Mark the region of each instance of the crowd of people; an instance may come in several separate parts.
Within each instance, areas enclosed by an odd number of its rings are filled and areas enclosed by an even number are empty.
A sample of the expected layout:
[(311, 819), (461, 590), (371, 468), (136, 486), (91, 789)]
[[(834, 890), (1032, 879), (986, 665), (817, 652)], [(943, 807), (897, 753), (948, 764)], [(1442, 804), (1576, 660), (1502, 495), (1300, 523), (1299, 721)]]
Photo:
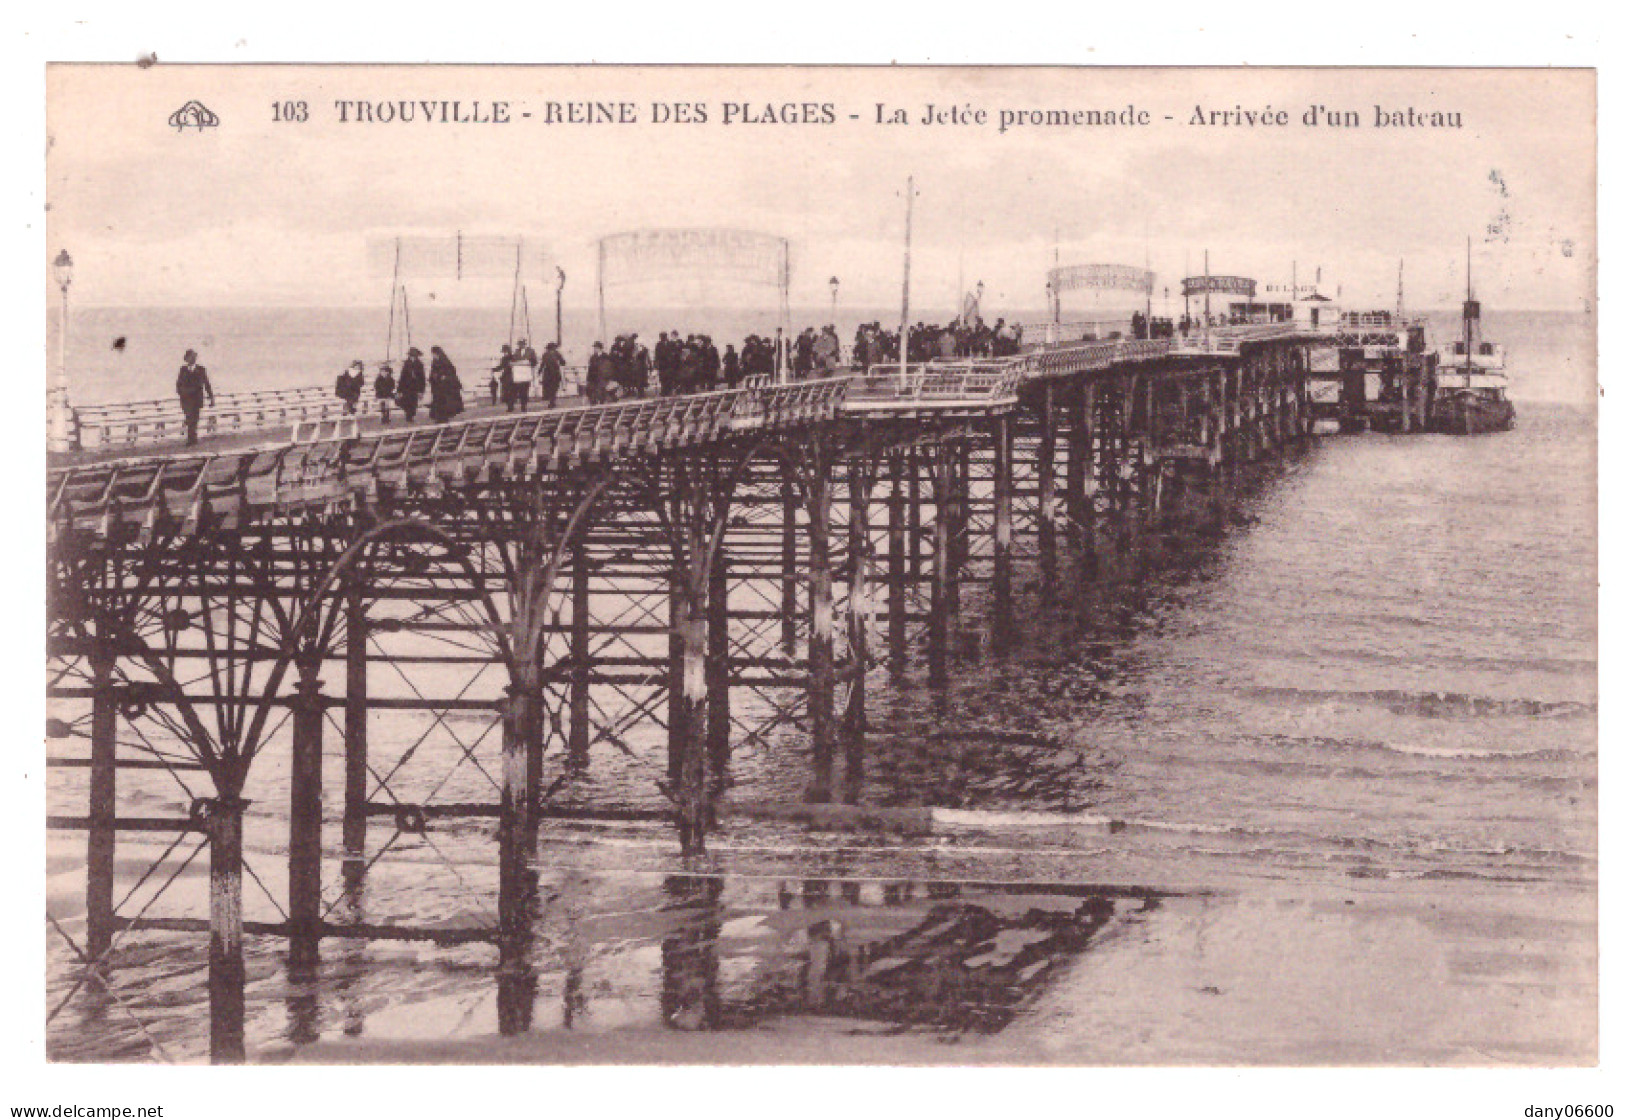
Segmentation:
[[(846, 353), (834, 324), (806, 328), (789, 341), (750, 333), (737, 348), (730, 342), (720, 350), (710, 336), (699, 332), (662, 331), (652, 350), (633, 332), (616, 336), (609, 346), (595, 341), (576, 392), (589, 404), (735, 388), (754, 376), (772, 376), (782, 363), (795, 380), (829, 376), (843, 368), (843, 352), (857, 370), (900, 361), (899, 334), (876, 321), (860, 324)], [(414, 423), (425, 400), (430, 421), (447, 422), (465, 411), (464, 386), (455, 364), (439, 345), (429, 347), (428, 363), (422, 350), (410, 346), (397, 368), (391, 360), (378, 364), (370, 389), (380, 421), (387, 426), (397, 408), (407, 423)], [(566, 363), (558, 342), (548, 342), (540, 354), (524, 339), (503, 345), (488, 378), (490, 402), (511, 412), (529, 411), (534, 391), (545, 409), (555, 408), (566, 383)], [(991, 327), (978, 317), (968, 323), (956, 319), (945, 326), (916, 322), (908, 331), (910, 361), (1004, 357), (1020, 352), (1022, 328), (999, 319)], [(176, 382), (189, 442), (194, 442), (205, 395), (213, 403), (212, 386), (190, 350)], [(361, 415), (367, 393), (366, 363), (357, 359), (338, 375), (333, 389), (346, 415)]]

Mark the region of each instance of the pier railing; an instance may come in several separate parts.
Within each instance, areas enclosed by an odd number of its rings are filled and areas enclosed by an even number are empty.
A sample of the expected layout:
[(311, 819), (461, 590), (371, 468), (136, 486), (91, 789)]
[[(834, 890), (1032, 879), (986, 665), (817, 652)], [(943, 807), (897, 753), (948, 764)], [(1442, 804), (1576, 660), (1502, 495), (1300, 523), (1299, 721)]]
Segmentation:
[[(344, 402), (335, 397), (330, 388), (311, 386), (301, 388), (218, 395), (199, 417), (199, 436), (213, 436), (289, 427), (299, 422), (330, 419), (343, 414)], [(80, 448), (134, 447), (175, 440), (184, 436), (184, 415), (176, 398), (78, 406), (71, 411)]]
[(1025, 375), (1029, 377), (1052, 377), (1103, 369), (1119, 364), (1153, 360), (1170, 354), (1173, 343), (1166, 339), (1150, 340), (1117, 340), (1075, 343), (1031, 352), (1022, 356), (1021, 361), (1026, 362)]
[(834, 379), (634, 401), (610, 405), (544, 411), (218, 453), (132, 459), (53, 470), (48, 475), (47, 511), (51, 523), (83, 525), (110, 536), (126, 524), (148, 529), (165, 516), (194, 524), (205, 512), (224, 513), (249, 508), (298, 508), (329, 503), (356, 489), (460, 479), (471, 470), (520, 462), (592, 462), (710, 441), (733, 431), (773, 429), (834, 419), (851, 380)]
[(871, 411), (908, 403), (940, 407), (957, 403), (985, 407), (995, 403), (1014, 403), (1019, 385), (1026, 371), (1025, 359), (1020, 358), (987, 360), (972, 359), (911, 364), (905, 373), (899, 364), (874, 365), (852, 378), (845, 408)]
[[(241, 434), (287, 428), (303, 423), (334, 420), (345, 415), (345, 402), (336, 397), (331, 387), (320, 385), (219, 395), (201, 411), (198, 432), (200, 437)], [(166, 398), (75, 406), (71, 411), (71, 427), (79, 450), (143, 447), (184, 438), (184, 415), (176, 397)], [(370, 384), (364, 387), (358, 410), (362, 415), (376, 409), (376, 400)], [(485, 385), (483, 373), (474, 384), (464, 386), (465, 397), (481, 398)], [(579, 393), (582, 371), (568, 366), (564, 372), (567, 386), (573, 381)]]

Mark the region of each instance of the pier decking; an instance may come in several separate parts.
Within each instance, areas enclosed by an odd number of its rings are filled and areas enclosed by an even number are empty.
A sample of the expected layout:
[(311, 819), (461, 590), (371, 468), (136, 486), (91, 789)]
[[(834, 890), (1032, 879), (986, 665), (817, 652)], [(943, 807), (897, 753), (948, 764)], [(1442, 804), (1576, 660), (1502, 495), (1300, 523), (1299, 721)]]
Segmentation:
[[(541, 820), (648, 815), (571, 798), (571, 783), (601, 750), (644, 756), (637, 744), (661, 741), (665, 756), (649, 769), (684, 854), (700, 854), (718, 820), (744, 810), (726, 795), (735, 750), (806, 751), (808, 804), (844, 800), (866, 757), (866, 684), (876, 672), (949, 680), (951, 631), (972, 582), (986, 582), (987, 623), (995, 648), (1011, 635), (1017, 552), (1036, 557), (1040, 581), (1053, 586), (1059, 552), (1132, 557), (1141, 527), (1168, 512), (1221, 513), (1236, 470), (1307, 439), (1313, 428), (1311, 353), (1326, 336), (1279, 324), (1203, 331), (1173, 339), (1058, 344), (1010, 358), (887, 368), (821, 380), (384, 430), (296, 443), (270, 436), (296, 418), (277, 402), (255, 402), (265, 439), (243, 418), (234, 441), (106, 460), (69, 454), (48, 473), (50, 766), (88, 770), (84, 815), (51, 817), (50, 827), (86, 834), (85, 943), (69, 938), (92, 984), (126, 930), (208, 934), (213, 1057), (244, 1058), (244, 936), (287, 938), (292, 968), (314, 968), (324, 938), (491, 940), (499, 947), (499, 977), (523, 978), (535, 912), (537, 832)], [(498, 877), (495, 928), (363, 920), (347, 902), (397, 840), (480, 819), (492, 822)], [(114, 891), (118, 835), (129, 831), (195, 839), (210, 857), (208, 914), (154, 918)], [(269, 754), (286, 760), (287, 866), (278, 922), (244, 921), (244, 818)], [(165, 768), (191, 796), (186, 815), (146, 816), (121, 800), (121, 771)], [(422, 736), (409, 750), (372, 739), (370, 714), (413, 719)], [(324, 743), (343, 745), (343, 805), (323, 805)], [(431, 756), (452, 758), (456, 774), (414, 776)]]

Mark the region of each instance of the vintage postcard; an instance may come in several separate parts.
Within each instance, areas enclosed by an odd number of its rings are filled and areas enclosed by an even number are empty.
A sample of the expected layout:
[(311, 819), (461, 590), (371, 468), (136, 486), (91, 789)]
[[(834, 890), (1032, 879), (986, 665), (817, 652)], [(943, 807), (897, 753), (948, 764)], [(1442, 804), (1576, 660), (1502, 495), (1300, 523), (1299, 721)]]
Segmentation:
[(44, 1053), (52, 1063), (555, 1063), (1059, 1066), (1590, 1066), (1598, 1060), (1596, 72), (1587, 70), (264, 65), (49, 65), (46, 74), (47, 397)]

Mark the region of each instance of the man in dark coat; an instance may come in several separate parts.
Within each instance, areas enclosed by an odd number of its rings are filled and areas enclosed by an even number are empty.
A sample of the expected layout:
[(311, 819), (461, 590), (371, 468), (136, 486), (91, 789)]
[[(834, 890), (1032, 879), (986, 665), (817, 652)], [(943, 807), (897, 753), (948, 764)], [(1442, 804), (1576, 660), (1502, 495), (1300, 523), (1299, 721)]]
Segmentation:
[(541, 388), (546, 407), (551, 410), (555, 405), (562, 382), (564, 364), (557, 342), (548, 342), (545, 347), (541, 360)]
[(205, 368), (197, 363), (197, 354), (195, 350), (187, 349), (176, 382), (176, 390), (183, 413), (188, 446), (196, 446), (199, 421), (206, 394), (210, 406), (214, 405), (214, 394)]
[(613, 359), (605, 351), (602, 342), (595, 341), (587, 369), (586, 392), (588, 403), (594, 405), (603, 403), (607, 400), (609, 384), (613, 378), (614, 366)]
[(628, 378), (627, 385), (629, 392), (642, 399), (646, 395), (650, 380), (651, 368), (651, 356), (648, 348), (639, 342), (637, 334), (633, 333), (630, 337), (630, 355), (627, 371)]
[(407, 353), (407, 357), (403, 363), (396, 391), (396, 398), (408, 423), (414, 422), (419, 402), (427, 387), (427, 380), (421, 351), (413, 346)]

